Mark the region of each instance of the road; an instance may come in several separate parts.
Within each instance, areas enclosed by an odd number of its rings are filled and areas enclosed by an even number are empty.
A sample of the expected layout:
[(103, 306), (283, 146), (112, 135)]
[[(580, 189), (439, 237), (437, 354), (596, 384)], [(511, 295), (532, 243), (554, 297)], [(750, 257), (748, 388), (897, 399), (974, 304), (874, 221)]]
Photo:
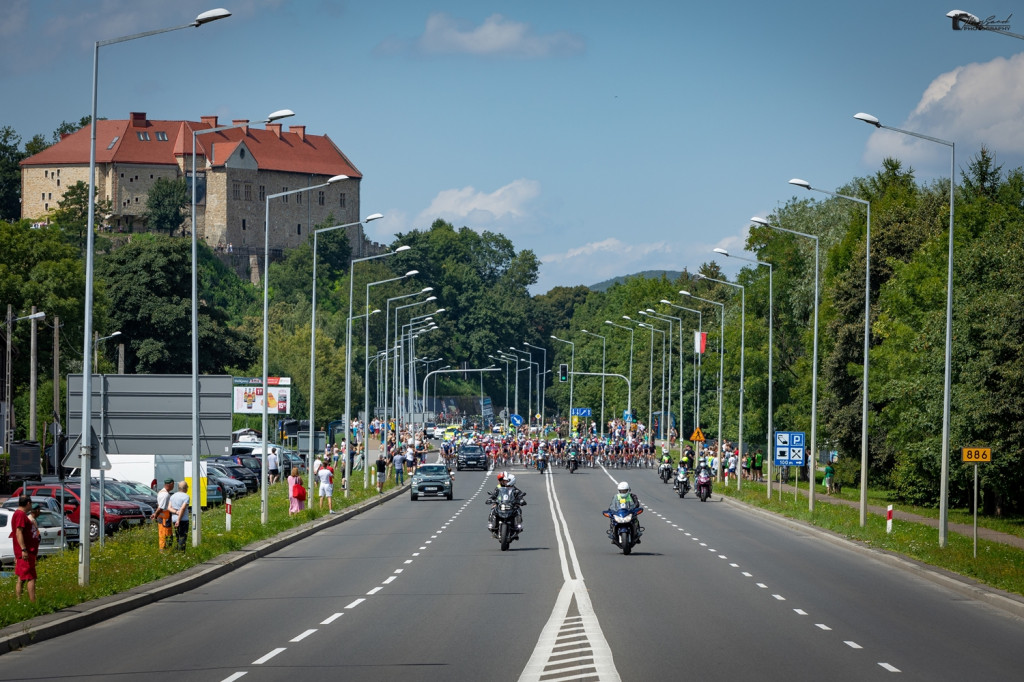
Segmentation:
[[(523, 538), (504, 554), (485, 528), (487, 511), (483, 501), (495, 478), (481, 472), (457, 473), (454, 501), (399, 498), (182, 595), (153, 604), (87, 629), (2, 656), (0, 680), (278, 680), (294, 676), (307, 680), (669, 680), (697, 674), (712, 680), (1022, 679), (1024, 622), (822, 537), (721, 500), (680, 499), (649, 470), (608, 471), (598, 468), (545, 476), (518, 470), (519, 486), (527, 492)], [(611, 499), (617, 481), (626, 476), (648, 509), (641, 519), (647, 531), (631, 556), (623, 556), (605, 536), (606, 520), (600, 513)]]

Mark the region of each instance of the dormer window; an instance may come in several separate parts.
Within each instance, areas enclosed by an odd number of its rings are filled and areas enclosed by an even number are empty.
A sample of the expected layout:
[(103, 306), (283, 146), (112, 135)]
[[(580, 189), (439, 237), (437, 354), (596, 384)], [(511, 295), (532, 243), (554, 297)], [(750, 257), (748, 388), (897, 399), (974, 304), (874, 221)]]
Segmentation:
[(149, 141), (150, 137), (148, 131), (139, 131), (138, 133), (137, 131), (137, 136), (140, 141)]
[(155, 134), (158, 141), (168, 141), (168, 137), (166, 133), (166, 132), (161, 131), (157, 131)]

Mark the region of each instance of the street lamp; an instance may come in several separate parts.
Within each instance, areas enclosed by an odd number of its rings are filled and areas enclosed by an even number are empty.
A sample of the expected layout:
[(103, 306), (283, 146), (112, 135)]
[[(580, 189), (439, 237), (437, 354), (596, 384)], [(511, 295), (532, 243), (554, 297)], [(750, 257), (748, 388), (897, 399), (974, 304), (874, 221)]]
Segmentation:
[[(90, 496), (91, 474), (90, 462), (91, 454), (91, 440), (84, 427), (91, 421), (92, 367), (89, 362), (92, 358), (91, 348), (93, 333), (92, 327), (94, 288), (94, 243), (96, 178), (96, 156), (98, 81), (98, 60), (100, 47), (191, 27), (197, 27), (232, 15), (227, 9), (218, 8), (201, 13), (191, 22), (187, 24), (144, 32), (95, 42), (91, 102), (90, 133), (90, 150), (86, 247), (85, 302), (83, 340), (83, 386), (82, 409), (83, 436), (81, 440), (81, 495), (88, 500)], [(80, 545), (79, 584), (84, 586), (89, 584), (90, 549), (88, 542)]]
[[(745, 371), (745, 286), (727, 281), (714, 279), (703, 275), (698, 275), (698, 279), (714, 282), (740, 289), (741, 293), (741, 354), (738, 421), (738, 446), (741, 457), (743, 452), (743, 407)], [(718, 448), (719, 452), (716, 477), (721, 480), (722, 454), (722, 436), (719, 432)], [(771, 494), (771, 460), (769, 457), (769, 475), (768, 498)], [(724, 318), (724, 307), (723, 309), (723, 320)]]
[[(309, 470), (309, 488), (313, 488), (313, 476), (312, 465), (314, 453), (315, 433), (315, 349), (317, 286), (317, 251), (319, 234), (362, 224), (357, 221), (349, 223), (314, 230), (313, 251), (312, 308), (310, 354), (309, 434), (310, 438), (308, 454)], [(349, 314), (347, 324), (346, 353), (346, 419), (349, 420), (351, 344), (352, 296), (353, 270), (354, 262), (384, 257), (398, 252), (402, 247), (395, 251), (350, 261), (349, 278), (350, 283)], [(370, 222), (384, 217), (379, 212), (366, 217), (363, 222)], [(350, 472), (347, 467), (350, 460), (346, 459), (345, 480), (347, 494)], [(348, 441), (346, 435), (346, 455), (348, 454)], [(346, 421), (346, 434), (350, 433)]]
[(99, 337), (97, 332), (94, 332), (94, 336), (97, 336), (94, 342), (94, 361), (93, 363), (94, 367), (98, 367), (98, 357), (99, 343), (106, 340), (117, 337), (117, 336), (121, 335), (122, 331), (116, 331), (111, 334), (103, 337)]
[[(546, 403), (546, 380), (542, 378), (547, 372), (546, 355), (547, 349), (544, 347), (536, 346), (527, 342), (523, 342), (525, 346), (542, 351), (543, 355), (542, 364), (544, 368), (544, 372), (539, 372), (540, 400), (540, 423), (541, 433), (544, 434), (545, 419), (544, 414)], [(532, 359), (532, 351), (531, 356)]]
[[(532, 378), (532, 374), (530, 374), (530, 366), (534, 366), (538, 367), (538, 383), (539, 381), (539, 365), (535, 362), (532, 361), (532, 353), (529, 351), (524, 351), (515, 347), (510, 347), (510, 349), (513, 353), (520, 354), (525, 354), (530, 359), (526, 361), (531, 365), (527, 367), (528, 377), (527, 404), (527, 417), (526, 421), (528, 429), (531, 422), (531, 414), (532, 408), (530, 404), (530, 396), (533, 390)], [(538, 397), (539, 395), (539, 384), (538, 386)]]
[[(795, 178), (788, 181), (793, 185), (864, 205), (866, 209), (865, 281), (865, 311), (863, 349), (864, 361), (863, 368), (861, 450), (860, 513), (860, 527), (866, 527), (868, 471), (868, 431), (869, 369), (870, 362), (869, 353), (870, 331), (870, 264), (871, 230), (871, 203), (866, 200), (813, 187), (805, 180)], [(952, 237), (952, 221), (949, 229)], [(940, 538), (942, 533), (940, 524)]]
[(653, 369), (654, 345), (653, 334), (656, 332), (663, 334), (663, 350), (664, 348), (664, 330), (656, 328), (653, 324), (636, 321), (637, 326), (649, 329), (651, 333), (650, 369), (649, 374), (649, 397), (648, 424), (648, 428), (653, 445), (653, 440), (656, 436), (653, 431)]
[[(424, 376), (423, 385), (424, 396), (426, 393), (427, 382), (430, 376), (439, 374), (454, 373), (481, 373), (485, 372), (502, 371), (497, 367), (489, 367), (485, 368), (461, 369), (440, 369), (429, 372)], [(415, 433), (415, 424), (414, 422), (409, 425), (412, 427), (412, 432)], [(414, 387), (410, 387), (410, 391), (414, 391)]]
[[(13, 324), (19, 321), (30, 320), (34, 321), (45, 318), (45, 312), (36, 312), (26, 316), (13, 318), (12, 307), (8, 305), (5, 331), (6, 341), (5, 370), (5, 395), (4, 399), (5, 411), (5, 422), (3, 426), (3, 439), (4, 452), (10, 452), (10, 448), (13, 441), (13, 426), (12, 412), (13, 408), (12, 397), (12, 383), (13, 379), (12, 364), (12, 346)], [(31, 437), (35, 438), (34, 432)], [(115, 335), (121, 333), (117, 331)], [(33, 367), (35, 362), (33, 358)]]
[[(686, 290), (680, 290), (678, 294), (720, 307), (720, 348), (719, 359), (718, 406), (718, 450), (719, 460), (721, 459), (722, 449), (723, 409), (724, 389), (724, 310), (725, 304), (709, 299), (702, 298), (694, 295)], [(681, 307), (666, 300), (661, 301), (675, 307)]]
[(570, 345), (571, 349), (571, 363), (569, 377), (570, 383), (569, 406), (569, 414), (570, 436), (572, 431), (571, 427), (572, 425), (573, 396), (574, 376), (574, 372), (575, 346), (574, 342), (568, 341), (551, 335), (551, 339)]
[(580, 332), (584, 334), (602, 339), (602, 376), (601, 421), (601, 438), (604, 439), (605, 427), (605, 388), (606, 378), (604, 375), (606, 371), (606, 337), (602, 335), (594, 333), (581, 328)]
[(819, 237), (770, 224), (767, 220), (756, 216), (751, 218), (751, 222), (773, 229), (808, 238), (814, 240), (815, 258), (814, 311), (812, 381), (811, 432), (810, 440), (811, 462), (811, 481), (808, 498), (809, 502), (809, 511), (814, 512), (817, 453), (816, 440), (817, 424), (817, 378), (818, 356), (818, 318), (819, 296)]
[[(730, 254), (727, 250), (715, 247), (714, 252), (729, 257), (769, 267), (769, 313), (768, 317), (769, 337), (768, 370), (767, 449), (774, 450), (773, 411), (773, 358), (774, 354), (773, 337), (773, 265), (768, 262)], [(737, 489), (740, 489), (742, 477), (737, 477)], [(798, 476), (795, 480), (795, 484), (798, 488)], [(812, 488), (813, 486), (813, 467), (812, 469)], [(742, 448), (739, 457), (743, 456)], [(780, 496), (781, 494), (781, 480), (780, 482)]]
[(627, 397), (627, 411), (631, 421), (633, 418), (631, 407), (631, 398), (633, 375), (632, 376), (633, 362), (634, 336), (634, 328), (618, 324), (606, 319), (605, 324), (630, 332), (630, 351), (629, 374)]
[[(659, 422), (659, 432), (663, 441), (665, 437), (665, 420), (671, 416), (672, 350), (672, 329), (674, 320), (680, 320), (680, 340), (681, 338), (681, 319), (659, 313), (653, 307), (640, 311), (641, 315), (669, 323), (669, 327), (667, 335), (668, 345), (667, 355), (664, 349), (665, 336), (663, 339), (661, 412), (662, 416)], [(668, 379), (666, 384), (665, 375), (666, 355), (668, 360)], [(682, 376), (682, 364), (680, 359), (679, 375)], [(668, 397), (666, 413), (666, 392)], [(683, 351), (680, 346), (680, 358)]]
[[(311, 186), (267, 195), (265, 199), (265, 229), (263, 291), (262, 367), (263, 405), (261, 426), (262, 430), (261, 485), (261, 523), (265, 525), (269, 519), (268, 487), (267, 483), (268, 429), (268, 402), (269, 395), (268, 382), (269, 366), (268, 362), (269, 322), (269, 292), (268, 283), (269, 261), (270, 205), (271, 200), (293, 194), (319, 189), (349, 178), (345, 175), (336, 175), (324, 182)], [(194, 482), (199, 479), (194, 477)]]
[[(700, 397), (702, 382), (702, 354), (695, 351), (694, 388), (694, 428), (699, 428), (700, 420)], [(679, 396), (680, 424), (683, 406), (683, 355), (682, 324), (681, 317), (664, 316), (678, 321), (680, 331), (679, 336), (680, 340), (679, 363), (680, 367)], [(702, 311), (678, 305), (666, 299), (661, 299), (660, 303), (664, 304), (676, 309), (698, 314), (698, 334), (702, 333), (702, 321), (703, 315)], [(683, 434), (679, 433), (680, 453), (683, 449)]]
[[(404, 333), (402, 340), (402, 345), (399, 345), (399, 337), (398, 314), (403, 309), (420, 305), (431, 301), (438, 300), (432, 295), (422, 300), (400, 306), (396, 306), (395, 321), (396, 325), (395, 332), (395, 345), (400, 351), (396, 352), (395, 381), (395, 391), (393, 403), (396, 413), (396, 426), (403, 412), (399, 410), (399, 396), (401, 389), (404, 385), (404, 380), (401, 375), (401, 370), (404, 366), (404, 360), (402, 354), (404, 354)], [(410, 295), (432, 291), (433, 287), (427, 287), (422, 290)]]
[(505, 363), (506, 390), (506, 394), (504, 406), (505, 418), (504, 431), (506, 435), (508, 432), (508, 428), (510, 412), (508, 404), (509, 400), (509, 363), (512, 359), (503, 355), (499, 351), (497, 356), (488, 354), (487, 358)]
[[(945, 547), (947, 543), (948, 513), (949, 446), (950, 428), (951, 382), (952, 319), (953, 315), (953, 276), (954, 230), (955, 160), (955, 143), (938, 138), (881, 124), (875, 116), (859, 112), (854, 118), (873, 125), (877, 128), (890, 130), (950, 147), (951, 154), (950, 177), (950, 205), (948, 247), (946, 316), (943, 401), (943, 421), (941, 441), (941, 467), (939, 523), (939, 547)], [(862, 473), (862, 484), (866, 479), (866, 475)], [(867, 492), (862, 488), (862, 498)], [(868, 389), (865, 381), (865, 395)]]
[(978, 17), (968, 12), (961, 10), (952, 10), (945, 15), (952, 20), (952, 30), (961, 30), (961, 24), (965, 24), (976, 30), (988, 31), (1024, 40), (1024, 35), (1020, 35), (1000, 28), (994, 28), (987, 25)]

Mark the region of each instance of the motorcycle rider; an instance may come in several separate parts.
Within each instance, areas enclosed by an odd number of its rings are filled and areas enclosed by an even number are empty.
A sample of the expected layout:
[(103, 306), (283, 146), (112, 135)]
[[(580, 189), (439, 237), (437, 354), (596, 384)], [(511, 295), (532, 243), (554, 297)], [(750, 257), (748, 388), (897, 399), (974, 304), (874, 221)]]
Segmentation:
[[(624, 506), (628, 508), (635, 508), (641, 506), (638, 496), (632, 492), (627, 481), (621, 481), (617, 487), (617, 492), (609, 506), (612, 509), (617, 509)], [(636, 544), (640, 544), (640, 540), (643, 530), (639, 525), (637, 515), (634, 515), (632, 522), (633, 535), (636, 539)], [(608, 532), (609, 536), (613, 538), (612, 542), (615, 543), (614, 535), (615, 529), (615, 523), (614, 519), (610, 519), (610, 527)]]
[(493, 537), (497, 537), (497, 526), (495, 514), (496, 502), (497, 495), (502, 488), (512, 488), (516, 506), (515, 528), (516, 533), (523, 532), (521, 507), (526, 505), (525, 497), (525, 493), (516, 487), (516, 477), (505, 471), (497, 473), (497, 486), (488, 496), (487, 501), (491, 506), (488, 522), (488, 528), (491, 532)]

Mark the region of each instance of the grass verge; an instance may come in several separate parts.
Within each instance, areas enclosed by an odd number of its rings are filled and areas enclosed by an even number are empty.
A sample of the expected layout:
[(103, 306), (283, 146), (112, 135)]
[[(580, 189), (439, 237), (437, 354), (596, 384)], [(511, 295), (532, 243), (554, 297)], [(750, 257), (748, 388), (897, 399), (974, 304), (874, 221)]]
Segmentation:
[(781, 502), (776, 495), (768, 501), (764, 484), (745, 482), (739, 492), (734, 487), (716, 486), (715, 492), (737, 499), (745, 503), (826, 529), (863, 544), (896, 553), (973, 579), (985, 584), (1024, 596), (1024, 550), (978, 538), (978, 558), (973, 557), (973, 538), (950, 532), (947, 537), (947, 548), (938, 547), (938, 530), (922, 524), (904, 521), (895, 521), (892, 534), (887, 534), (885, 518), (868, 513), (866, 527), (859, 527), (859, 509), (819, 501), (813, 513), (808, 510), (807, 498), (803, 495), (796, 502), (791, 494), (783, 494)]
[[(316, 508), (318, 501), (313, 490), (309, 490), (309, 502), (313, 507), (289, 516), (287, 487), (284, 483), (271, 486), (268, 492), (268, 524), (261, 524), (261, 500), (258, 492), (232, 502), (232, 531), (225, 531), (225, 511), (223, 506), (205, 511), (202, 518), (203, 538), (199, 548), (193, 548), (190, 542), (185, 552), (169, 550), (162, 554), (158, 550), (156, 524), (120, 532), (106, 539), (104, 548), (95, 543), (91, 547), (90, 585), (83, 587), (78, 584), (78, 550), (43, 558), (37, 565), (37, 602), (31, 603), (24, 594), (21, 601), (15, 601), (13, 567), (10, 567), (10, 577), (0, 579), (0, 628), (94, 599), (119, 593), (180, 572), (222, 554), (239, 550), (254, 542), (272, 537), (283, 531), (303, 524), (328, 513)], [(377, 494), (373, 484), (365, 491), (357, 480), (348, 497), (337, 487), (333, 499), (335, 510), (340, 510), (371, 498)], [(393, 481), (388, 481), (386, 489), (394, 487)]]

